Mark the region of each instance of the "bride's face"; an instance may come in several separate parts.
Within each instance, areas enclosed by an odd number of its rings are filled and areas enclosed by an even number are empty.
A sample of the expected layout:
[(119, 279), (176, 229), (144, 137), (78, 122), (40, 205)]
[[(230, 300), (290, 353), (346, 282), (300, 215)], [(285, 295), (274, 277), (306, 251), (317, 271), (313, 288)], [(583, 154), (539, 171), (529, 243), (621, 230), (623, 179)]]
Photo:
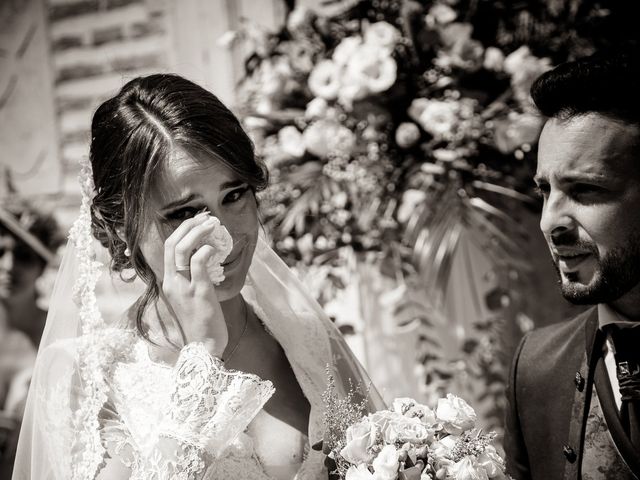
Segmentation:
[(234, 172), (214, 158), (199, 157), (195, 158), (181, 150), (162, 169), (152, 187), (147, 210), (149, 218), (141, 240), (141, 249), (146, 261), (156, 275), (158, 282), (162, 281), (164, 270), (164, 243), (167, 237), (185, 220), (206, 209), (226, 227), (233, 239), (234, 244), (233, 249), (226, 261), (231, 263), (224, 268), (225, 279), (216, 289), (219, 301), (225, 301), (237, 295), (242, 288), (249, 268), (258, 238), (258, 220), (256, 199), (250, 186), (238, 178)]

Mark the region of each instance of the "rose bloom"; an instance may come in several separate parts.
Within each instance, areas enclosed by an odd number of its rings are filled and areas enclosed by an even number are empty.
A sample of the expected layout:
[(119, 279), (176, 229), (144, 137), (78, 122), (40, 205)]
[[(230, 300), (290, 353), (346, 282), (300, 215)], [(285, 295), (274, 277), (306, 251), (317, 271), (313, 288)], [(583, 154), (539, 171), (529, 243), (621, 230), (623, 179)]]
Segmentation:
[(326, 100), (320, 97), (316, 97), (307, 104), (305, 111), (305, 119), (317, 119), (326, 116), (328, 109), (328, 104)]
[(445, 429), (448, 433), (458, 435), (465, 431), (475, 427), (476, 415), (474, 410), (462, 399), (452, 394), (447, 394), (447, 397), (439, 399), (436, 410), (436, 417), (442, 422)]
[[(435, 424), (437, 420), (433, 411), (430, 407), (419, 403), (412, 399), (404, 397), (405, 398), (396, 398), (393, 402), (392, 407), (394, 411), (410, 418), (417, 417), (422, 423), (429, 424)], [(409, 189), (404, 192), (402, 201), (404, 206), (405, 201), (411, 204), (411, 210), (414, 210), (416, 206), (424, 200), (426, 195), (423, 191), (414, 189)]]
[(399, 465), (398, 457), (398, 453), (393, 445), (386, 445), (380, 452), (374, 460), (372, 465), (374, 469), (374, 478), (377, 480), (394, 480), (397, 478)]
[(300, 158), (304, 155), (305, 149), (305, 145), (302, 134), (296, 127), (290, 125), (282, 128), (278, 133), (278, 140), (282, 151), (291, 157), (296, 158)]
[(375, 444), (377, 428), (367, 416), (359, 422), (350, 426), (346, 432), (346, 446), (340, 451), (340, 455), (349, 462), (356, 465), (361, 464), (369, 464), (374, 458), (369, 449)]
[(511, 83), (517, 98), (522, 105), (530, 105), (529, 93), (530, 87), (537, 78), (552, 67), (549, 59), (535, 57), (527, 46), (522, 46), (507, 56), (504, 61), (504, 70), (512, 76)]
[(345, 480), (375, 480), (374, 476), (368, 469), (367, 465), (361, 465), (356, 466), (352, 466), (347, 470)]
[(503, 459), (498, 454), (493, 446), (489, 445), (485, 449), (483, 453), (478, 456), (477, 462), (485, 471), (490, 479), (502, 480), (507, 478), (504, 472), (505, 466)]
[(348, 128), (333, 120), (323, 119), (315, 122), (305, 129), (303, 133), (304, 144), (309, 152), (321, 158), (325, 158), (330, 154), (350, 155), (355, 145), (356, 139), (355, 134)]
[(420, 136), (420, 131), (418, 127), (415, 123), (411, 122), (402, 122), (398, 127), (395, 134), (395, 139), (397, 144), (402, 148), (409, 148), (413, 146), (419, 140)]
[(378, 93), (385, 91), (393, 85), (397, 77), (397, 66), (395, 60), (383, 52), (379, 47), (372, 45), (364, 45), (359, 48), (346, 69), (345, 75), (351, 75), (361, 79), (371, 92)]
[(490, 480), (486, 472), (475, 460), (468, 456), (467, 456), (447, 469), (447, 472), (450, 478), (457, 480)]
[(310, 9), (304, 6), (298, 6), (293, 9), (287, 17), (287, 29), (292, 32), (306, 27), (310, 26), (314, 19), (316, 15)]
[(330, 60), (323, 60), (314, 67), (308, 79), (308, 85), (314, 96), (323, 98), (327, 100), (332, 100), (336, 98), (340, 89), (340, 69)]
[(449, 6), (445, 4), (438, 3), (431, 7), (426, 17), (426, 21), (429, 26), (433, 26), (436, 24), (444, 25), (452, 22), (457, 18), (457, 13)]
[(511, 154), (518, 148), (525, 144), (531, 144), (536, 142), (542, 128), (544, 122), (540, 116), (528, 113), (523, 113), (511, 112), (508, 117), (494, 121), (494, 140), (497, 147), (502, 154)]
[(497, 72), (503, 71), (505, 57), (501, 50), (495, 47), (488, 47), (485, 51), (485, 53), (483, 65), (485, 69)]
[(382, 432), (384, 443), (392, 444), (396, 442), (405, 443), (407, 442), (415, 444), (425, 443), (434, 431), (428, 429), (416, 416), (411, 418), (396, 413), (396, 418), (391, 419)]
[(364, 42), (375, 47), (383, 50), (389, 55), (394, 49), (397, 43), (401, 37), (401, 33), (392, 25), (383, 21), (382, 21), (371, 24), (366, 30), (364, 36)]
[(362, 38), (358, 36), (353, 36), (351, 37), (347, 37), (342, 40), (334, 50), (332, 58), (336, 65), (342, 66), (347, 65), (350, 61), (354, 54), (363, 43)]
[(458, 107), (456, 103), (452, 102), (436, 100), (430, 100), (423, 98), (418, 98), (413, 100), (408, 112), (410, 117), (416, 121), (424, 130), (436, 138), (443, 138), (452, 134), (453, 129), (458, 121)]

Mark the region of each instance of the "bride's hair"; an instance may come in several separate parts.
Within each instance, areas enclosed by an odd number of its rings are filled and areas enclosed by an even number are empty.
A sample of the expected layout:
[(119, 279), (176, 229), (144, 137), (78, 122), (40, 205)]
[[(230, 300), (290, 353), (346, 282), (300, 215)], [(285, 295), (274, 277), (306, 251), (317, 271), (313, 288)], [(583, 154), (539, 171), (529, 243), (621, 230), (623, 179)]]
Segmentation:
[[(111, 254), (111, 271), (119, 272), (132, 267), (147, 287), (135, 308), (135, 321), (137, 330), (147, 339), (142, 320), (145, 309), (158, 298), (159, 290), (155, 275), (145, 260), (140, 249), (140, 241), (148, 214), (146, 203), (157, 172), (178, 148), (194, 155), (203, 154), (221, 162), (233, 171), (256, 192), (265, 188), (268, 182), (267, 169), (255, 157), (252, 143), (231, 111), (225, 107), (215, 95), (190, 81), (176, 75), (156, 74), (136, 78), (127, 83), (116, 96), (104, 102), (95, 113), (92, 120), (90, 157), (96, 191), (92, 206), (92, 230), (94, 235)], [(129, 255), (124, 255), (127, 247), (131, 250)]]

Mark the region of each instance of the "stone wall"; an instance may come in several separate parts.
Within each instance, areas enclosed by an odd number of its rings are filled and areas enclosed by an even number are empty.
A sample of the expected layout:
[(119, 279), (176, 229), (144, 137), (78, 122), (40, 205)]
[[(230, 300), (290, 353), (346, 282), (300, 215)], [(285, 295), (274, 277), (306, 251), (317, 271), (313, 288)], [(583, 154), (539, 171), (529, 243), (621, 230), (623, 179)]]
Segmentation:
[(116, 92), (127, 80), (136, 76), (164, 70), (170, 65), (169, 53), (171, 44), (166, 2), (151, 0), (49, 0), (49, 12), (51, 51), (51, 60), (55, 85), (54, 96), (59, 134), (59, 149), (65, 180), (62, 191), (68, 202), (74, 203), (78, 190), (76, 177), (79, 169), (79, 160), (88, 154), (90, 124), (92, 113), (100, 103)]

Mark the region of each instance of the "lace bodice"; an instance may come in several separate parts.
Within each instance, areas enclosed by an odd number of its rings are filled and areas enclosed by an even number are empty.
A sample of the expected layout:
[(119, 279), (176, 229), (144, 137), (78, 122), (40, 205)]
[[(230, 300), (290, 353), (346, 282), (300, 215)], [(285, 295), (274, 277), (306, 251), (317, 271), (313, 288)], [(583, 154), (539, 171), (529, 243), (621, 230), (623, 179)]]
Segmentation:
[[(117, 416), (109, 421), (103, 438), (110, 452), (130, 468), (132, 478), (176, 478), (164, 472), (172, 472), (180, 478), (229, 478), (268, 479), (270, 473), (276, 478), (293, 478), (301, 464), (280, 465), (269, 464), (270, 458), (260, 454), (260, 446), (269, 442), (269, 433), (278, 434), (283, 430), (273, 431), (277, 421), (262, 411), (262, 407), (274, 392), (272, 384), (253, 375), (226, 370), (218, 360), (212, 358), (201, 344), (191, 344), (184, 348), (174, 368), (151, 362), (144, 341), (136, 341), (132, 357), (126, 362), (121, 362), (113, 369), (112, 406)], [(291, 439), (285, 439), (284, 445), (299, 442), (300, 436), (290, 431)]]

